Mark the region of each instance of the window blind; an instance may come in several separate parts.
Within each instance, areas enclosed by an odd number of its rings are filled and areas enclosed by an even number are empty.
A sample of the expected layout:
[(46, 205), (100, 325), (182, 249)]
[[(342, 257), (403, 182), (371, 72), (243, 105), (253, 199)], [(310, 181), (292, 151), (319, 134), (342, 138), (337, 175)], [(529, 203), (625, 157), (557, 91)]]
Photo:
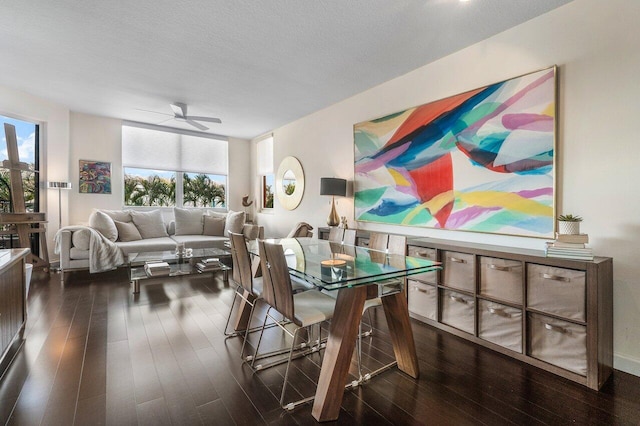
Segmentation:
[(175, 132), (171, 130), (161, 130), (153, 126), (134, 123), (124, 123), (122, 127), (122, 161), (124, 167), (199, 173), (222, 175), (228, 175), (228, 141), (210, 137), (193, 135), (188, 132)]
[(257, 144), (257, 171), (258, 175), (266, 175), (273, 174), (273, 137), (271, 136), (261, 140)]

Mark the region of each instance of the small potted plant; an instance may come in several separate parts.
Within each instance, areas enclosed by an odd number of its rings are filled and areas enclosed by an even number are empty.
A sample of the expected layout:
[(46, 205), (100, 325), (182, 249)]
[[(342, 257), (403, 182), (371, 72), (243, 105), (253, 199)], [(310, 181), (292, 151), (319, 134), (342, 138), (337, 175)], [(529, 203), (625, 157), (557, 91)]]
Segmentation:
[(580, 234), (580, 223), (584, 219), (580, 216), (571, 214), (564, 214), (558, 216), (559, 233), (564, 234), (575, 235)]

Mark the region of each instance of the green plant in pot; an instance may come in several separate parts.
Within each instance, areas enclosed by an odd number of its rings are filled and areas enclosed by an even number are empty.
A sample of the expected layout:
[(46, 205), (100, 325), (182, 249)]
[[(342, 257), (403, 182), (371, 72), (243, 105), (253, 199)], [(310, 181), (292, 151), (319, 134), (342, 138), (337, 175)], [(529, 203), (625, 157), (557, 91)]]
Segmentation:
[(570, 214), (563, 214), (558, 216), (559, 234), (568, 234), (573, 235), (580, 234), (580, 222), (584, 221), (581, 216)]

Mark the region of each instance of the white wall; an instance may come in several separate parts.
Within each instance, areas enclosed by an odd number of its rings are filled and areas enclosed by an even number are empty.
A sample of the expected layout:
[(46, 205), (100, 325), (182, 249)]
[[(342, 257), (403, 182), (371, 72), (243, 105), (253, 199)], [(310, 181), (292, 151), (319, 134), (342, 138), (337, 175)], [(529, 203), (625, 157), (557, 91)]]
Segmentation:
[[(0, 87), (0, 114), (11, 117), (40, 124), (40, 132), (41, 142), (40, 147), (41, 164), (40, 168), (41, 210), (48, 212), (47, 217), (49, 223), (47, 227), (47, 238), (50, 257), (56, 257), (53, 253), (53, 238), (58, 227), (58, 195), (55, 191), (46, 189), (46, 181), (66, 181), (70, 178), (69, 147), (69, 110), (65, 106), (59, 105), (23, 92), (3, 87)], [(62, 225), (68, 224), (69, 217), (65, 213), (68, 203), (69, 194), (64, 191), (61, 199), (62, 209)]]
[[(122, 120), (108, 118), (74, 112), (70, 113), (70, 151), (69, 155), (72, 168), (71, 180), (75, 186), (70, 195), (69, 223), (74, 224), (86, 223), (93, 208), (108, 209), (118, 209), (122, 207), (124, 198), (121, 146)], [(78, 189), (79, 181), (79, 160), (103, 161), (111, 163), (112, 194), (81, 194)]]
[[(353, 180), (353, 124), (378, 117), (553, 65), (559, 65), (559, 118), (557, 198), (558, 210), (581, 214), (585, 219), (581, 228), (590, 235), (591, 245), (597, 254), (614, 257), (614, 347), (616, 368), (640, 375), (640, 263), (636, 259), (640, 249), (640, 174), (637, 131), (637, 120), (640, 115), (640, 85), (637, 80), (640, 67), (640, 2), (625, 0), (576, 0), (569, 4), (470, 47), (313, 114), (274, 130), (274, 167), (286, 156), (292, 155), (301, 160), (307, 184), (301, 205), (295, 211), (286, 211), (277, 203), (271, 214), (258, 214), (258, 221), (265, 226), (267, 236), (283, 236), (297, 221), (307, 221), (315, 227), (323, 226), (329, 211), (329, 199), (318, 195), (320, 177), (340, 177)], [(433, 237), (542, 249), (544, 241), (538, 239), (358, 223), (359, 228)], [(345, 198), (339, 201), (338, 213), (349, 217), (353, 227), (353, 199)], [(259, 200), (259, 185), (254, 175), (254, 198)]]
[[(121, 142), (121, 120), (79, 113), (72, 111), (70, 127), (70, 155), (72, 171), (72, 180), (76, 187), (72, 192), (70, 202), (69, 223), (76, 224), (86, 223), (93, 208), (110, 209), (122, 209), (124, 200)], [(241, 202), (242, 197), (250, 192), (250, 175), (247, 168), (247, 161), (250, 157), (250, 142), (243, 139), (229, 138), (229, 147), (228, 205), (230, 210), (243, 210)], [(77, 187), (79, 176), (79, 159), (111, 162), (112, 180), (112, 194), (79, 194)], [(164, 209), (167, 216), (171, 216), (171, 209)]]

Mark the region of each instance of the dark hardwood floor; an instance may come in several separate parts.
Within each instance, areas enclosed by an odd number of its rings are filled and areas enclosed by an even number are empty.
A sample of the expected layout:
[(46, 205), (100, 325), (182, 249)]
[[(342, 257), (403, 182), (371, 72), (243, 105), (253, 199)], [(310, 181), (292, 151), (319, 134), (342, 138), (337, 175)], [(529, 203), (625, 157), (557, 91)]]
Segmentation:
[[(222, 332), (233, 293), (221, 280), (205, 275), (201, 277), (150, 281), (143, 285), (139, 297), (133, 297), (124, 270), (95, 276), (80, 272), (71, 274), (62, 287), (58, 275), (34, 274), (29, 303), (24, 345), (0, 383), (0, 424), (121, 425), (204, 424), (227, 425), (282, 424), (314, 424), (310, 403), (288, 413), (278, 406), (285, 365), (254, 373), (239, 361), (240, 338), (225, 339)], [(346, 392), (338, 424), (521, 425), (608, 425), (640, 425), (640, 378), (618, 371), (599, 393), (413, 321), (421, 375), (416, 381), (394, 369), (383, 373), (362, 386)], [(313, 395), (322, 355), (315, 355), (295, 361), (288, 400)], [(363, 347), (365, 365), (372, 369), (390, 360), (393, 353), (382, 311), (374, 313), (375, 336)], [(267, 342), (274, 348), (283, 342), (277, 329), (270, 329)]]

